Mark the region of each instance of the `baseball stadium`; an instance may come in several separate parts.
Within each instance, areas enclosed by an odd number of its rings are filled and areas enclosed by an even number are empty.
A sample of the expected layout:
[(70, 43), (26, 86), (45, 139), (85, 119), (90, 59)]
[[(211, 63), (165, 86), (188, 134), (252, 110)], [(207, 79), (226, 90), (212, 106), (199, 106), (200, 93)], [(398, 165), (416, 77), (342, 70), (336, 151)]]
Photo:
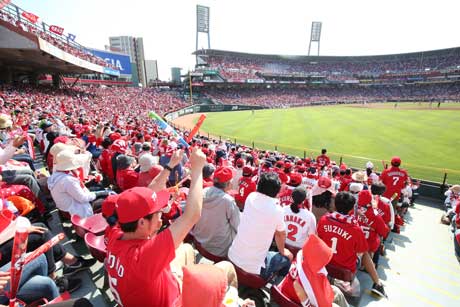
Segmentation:
[[(323, 55), (320, 50), (324, 22), (308, 21), (308, 52), (297, 55), (261, 53), (248, 48), (236, 51), (211, 48), (211, 31), (223, 31), (222, 24), (209, 22), (214, 6), (219, 19), (225, 20), (219, 3), (184, 5), (184, 13), (194, 18), (196, 44), (178, 51), (194, 60), (188, 72), (173, 66), (170, 80), (158, 78), (162, 60), (150, 60), (149, 37), (115, 36), (113, 28), (97, 28), (110, 43), (103, 48), (84, 46), (69, 25), (75, 26), (72, 14), (65, 16), (66, 5), (50, 7), (25, 1), (0, 0), (0, 277), (0, 306), (249, 307), (344, 307), (387, 306), (460, 307), (460, 161), (456, 158), (460, 145), (460, 47), (401, 52), (373, 55)], [(91, 35), (81, 20), (81, 33)], [(170, 44), (156, 40), (155, 45)]]

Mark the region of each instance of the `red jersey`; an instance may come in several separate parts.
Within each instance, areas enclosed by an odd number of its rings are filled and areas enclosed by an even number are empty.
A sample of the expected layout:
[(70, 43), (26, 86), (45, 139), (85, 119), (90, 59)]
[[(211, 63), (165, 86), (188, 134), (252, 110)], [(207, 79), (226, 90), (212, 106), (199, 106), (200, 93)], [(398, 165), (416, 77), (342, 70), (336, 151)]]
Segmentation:
[(105, 175), (111, 180), (115, 179), (114, 178), (112, 163), (113, 152), (107, 149), (104, 149), (101, 154), (99, 158), (100, 168), (101, 166), (101, 172)]
[(122, 307), (153, 306), (180, 306), (180, 294), (178, 282), (173, 275), (170, 268), (170, 263), (175, 257), (175, 248), (171, 232), (168, 228), (149, 240), (121, 240), (122, 231), (115, 227), (109, 234), (107, 249), (107, 256), (105, 266), (108, 273), (109, 285), (115, 299)]
[(349, 184), (352, 182), (352, 178), (349, 176), (343, 176), (339, 178), (340, 186), (339, 188), (339, 192), (344, 191), (348, 191), (349, 187)]
[(391, 210), (389, 206), (392, 204), (384, 202), (379, 196), (378, 201), (378, 205), (377, 210), (379, 217), (380, 215), (387, 226), (391, 221)]
[(319, 167), (326, 166), (328, 166), (330, 163), (330, 159), (326, 154), (322, 154), (322, 155), (317, 156), (316, 161)]
[(236, 203), (237, 202), (243, 204), (245, 203), (246, 199), (250, 193), (256, 191), (257, 186), (255, 180), (254, 181), (252, 177), (241, 177), (239, 181), (238, 193), (235, 196)]
[(350, 218), (347, 221), (347, 216), (334, 212), (322, 216), (318, 223), (317, 228), (318, 235), (333, 251), (333, 256), (330, 263), (340, 267), (348, 269), (354, 273), (356, 270), (357, 254), (368, 252), (368, 245), (363, 232), (358, 223)]
[(139, 173), (132, 169), (128, 168), (128, 169), (121, 170), (117, 170), (117, 174), (116, 179), (118, 187), (123, 191), (137, 186), (139, 177)]
[(159, 174), (163, 169), (162, 167), (158, 165), (155, 165), (151, 167), (149, 171), (145, 172), (140, 172), (139, 175), (138, 179), (137, 186), (142, 187), (148, 187), (148, 186), (155, 177), (159, 175)]
[(377, 214), (372, 207), (360, 207), (359, 210), (358, 220), (367, 240), (370, 252), (376, 252), (380, 245), (380, 236), (385, 237), (387, 236), (390, 229), (388, 227), (383, 220), (382, 217)]
[(405, 182), (407, 181), (408, 177), (406, 170), (401, 169), (397, 167), (392, 166), (391, 168), (383, 170), (380, 176), (380, 180), (385, 184), (386, 190), (383, 196), (391, 199), (394, 193), (397, 193), (399, 199), (401, 191), (405, 186)]

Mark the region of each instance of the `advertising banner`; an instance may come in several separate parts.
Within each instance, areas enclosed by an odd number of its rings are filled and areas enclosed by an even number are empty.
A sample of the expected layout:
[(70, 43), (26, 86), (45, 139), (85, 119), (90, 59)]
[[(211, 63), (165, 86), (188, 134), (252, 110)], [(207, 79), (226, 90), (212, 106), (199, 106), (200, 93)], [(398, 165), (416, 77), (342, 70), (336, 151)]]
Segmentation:
[(128, 55), (117, 53), (107, 51), (103, 51), (94, 49), (88, 49), (88, 51), (92, 54), (101, 58), (106, 62), (110, 64), (111, 64), (118, 69), (121, 75), (131, 75), (132, 73), (130, 56)]

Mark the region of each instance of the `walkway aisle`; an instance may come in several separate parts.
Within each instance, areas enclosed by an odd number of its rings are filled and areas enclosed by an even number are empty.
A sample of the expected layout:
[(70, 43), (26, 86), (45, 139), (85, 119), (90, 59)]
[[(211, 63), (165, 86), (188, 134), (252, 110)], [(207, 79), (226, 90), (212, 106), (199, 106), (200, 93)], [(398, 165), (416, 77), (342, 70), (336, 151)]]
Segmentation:
[[(460, 307), (460, 266), (454, 254), (453, 237), (449, 226), (440, 224), (440, 218), (443, 211), (435, 206), (425, 203), (411, 208), (405, 218), (407, 222), (400, 234), (391, 233), (392, 243), (387, 245), (387, 256), (381, 258), (378, 272), (384, 283), (389, 300), (377, 300), (369, 294), (369, 290), (364, 290), (360, 306), (431, 307)], [(365, 274), (360, 272), (359, 277), (362, 289), (370, 289), (372, 285), (370, 278)]]

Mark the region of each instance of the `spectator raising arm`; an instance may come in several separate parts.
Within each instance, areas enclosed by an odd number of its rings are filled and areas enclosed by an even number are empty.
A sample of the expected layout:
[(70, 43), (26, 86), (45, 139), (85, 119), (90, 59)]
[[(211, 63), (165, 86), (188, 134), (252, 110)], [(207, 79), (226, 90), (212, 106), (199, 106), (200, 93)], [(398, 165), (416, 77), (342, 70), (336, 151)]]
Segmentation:
[(197, 223), (201, 216), (203, 198), (202, 177), (202, 170), (206, 162), (206, 157), (200, 149), (193, 148), (190, 158), (191, 166), (191, 182), (184, 214), (175, 221), (169, 228), (172, 234), (172, 235), (176, 249), (180, 245), (193, 226)]

